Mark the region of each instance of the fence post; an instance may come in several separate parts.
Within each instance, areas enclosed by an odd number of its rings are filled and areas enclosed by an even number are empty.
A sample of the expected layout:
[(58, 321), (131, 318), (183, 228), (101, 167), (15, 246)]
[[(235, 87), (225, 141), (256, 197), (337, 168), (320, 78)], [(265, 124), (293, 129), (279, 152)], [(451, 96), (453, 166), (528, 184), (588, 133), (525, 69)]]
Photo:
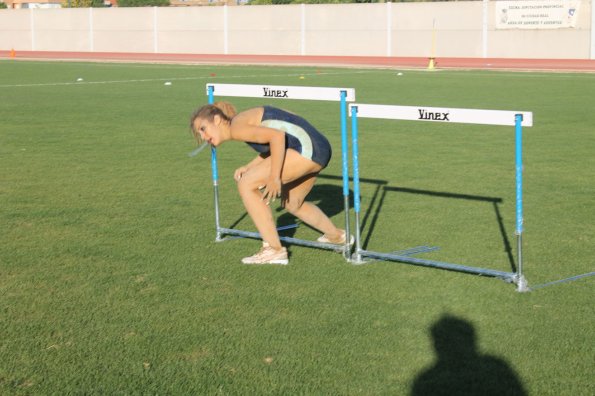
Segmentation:
[(158, 53), (158, 7), (154, 5), (153, 10), (153, 43), (154, 53)]
[(34, 13), (34, 8), (30, 8), (30, 21), (31, 41), (31, 50), (34, 51), (36, 50), (35, 36), (35, 32)]
[(488, 6), (488, 0), (483, 0), (482, 17), (483, 17), (482, 24), (482, 57), (487, 59), (488, 53), (488, 11), (489, 13)]
[(93, 22), (93, 8), (89, 6), (89, 51), (92, 52), (94, 51), (94, 41)]
[(224, 33), (223, 31), (224, 44), (223, 42), (224, 48), (224, 53), (226, 56), (229, 52), (228, 39), (228, 8), (227, 4), (223, 4), (223, 27)]
[(386, 2), (386, 13), (387, 17), (386, 24), (387, 24), (386, 31), (386, 40), (387, 44), (386, 51), (386, 56), (388, 57), (392, 56), (392, 4), (390, 1)]
[(595, 4), (593, 1), (591, 4), (591, 22), (590, 26), (591, 38), (590, 43), (591, 41), (590, 57), (591, 59), (595, 59)]
[(304, 3), (301, 3), (301, 47), (300, 45), (301, 50), (300, 51), (301, 55), (305, 55), (306, 53), (306, 7)]

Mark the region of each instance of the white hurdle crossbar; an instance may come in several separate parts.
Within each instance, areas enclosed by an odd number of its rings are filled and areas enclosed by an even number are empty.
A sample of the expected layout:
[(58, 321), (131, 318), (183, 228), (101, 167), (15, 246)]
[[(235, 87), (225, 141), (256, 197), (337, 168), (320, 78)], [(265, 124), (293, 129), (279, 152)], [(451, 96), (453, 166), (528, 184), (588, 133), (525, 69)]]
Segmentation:
[[(249, 97), (267, 99), (286, 99), (309, 100), (336, 101), (340, 102), (340, 115), (342, 146), (342, 162), (343, 190), (345, 210), (345, 228), (348, 236), (350, 234), (349, 227), (349, 180), (348, 169), (347, 102), (355, 102), (355, 90), (351, 88), (292, 86), (257, 85), (239, 84), (224, 84), (206, 83), (206, 90), (209, 104), (213, 104), (215, 96), (234, 97)], [(218, 191), (218, 171), (216, 149), (211, 147), (211, 162), (214, 192), (216, 233), (216, 241), (224, 241), (223, 235), (230, 235), (249, 238), (262, 239), (259, 233), (221, 227)], [(311, 241), (288, 237), (279, 237), (286, 243), (332, 250), (342, 250), (345, 258), (349, 260), (351, 248), (347, 237), (346, 243), (340, 249), (334, 244)]]
[[(523, 272), (522, 249), (523, 216), (522, 193), (522, 126), (531, 127), (533, 123), (532, 112), (447, 108), (362, 104), (349, 104), (352, 123), (352, 141), (355, 226), (355, 249), (351, 261), (356, 264), (363, 263), (362, 257), (393, 261), (495, 277), (510, 281), (517, 285), (517, 291), (523, 292), (529, 290)], [(462, 123), (511, 126), (515, 126), (516, 198), (516, 223), (517, 249), (517, 272), (507, 272), (411, 257), (403, 255), (362, 250), (361, 243), (359, 214), (360, 210), (359, 176), (358, 118), (373, 118), (450, 123)]]

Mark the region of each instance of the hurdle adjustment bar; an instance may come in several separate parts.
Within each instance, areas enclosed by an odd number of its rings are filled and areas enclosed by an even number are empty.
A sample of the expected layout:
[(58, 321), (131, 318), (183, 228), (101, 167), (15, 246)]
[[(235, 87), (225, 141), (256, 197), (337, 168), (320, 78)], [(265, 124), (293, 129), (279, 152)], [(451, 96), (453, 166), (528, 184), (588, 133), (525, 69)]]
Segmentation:
[[(337, 252), (344, 252), (344, 247), (340, 243), (340, 245), (328, 243), (324, 243), (315, 241), (311, 241), (292, 237), (280, 236), (279, 238), (280, 240), (289, 244), (309, 247), (327, 250), (331, 250)], [(246, 231), (227, 228), (221, 228), (217, 231), (223, 235), (229, 235), (246, 238), (255, 239), (262, 239), (261, 235), (257, 232)], [(223, 241), (224, 239), (220, 240)]]
[(500, 271), (457, 264), (426, 259), (417, 258), (404, 255), (377, 252), (371, 251), (361, 250), (358, 252), (361, 257), (368, 257), (383, 260), (400, 262), (415, 265), (468, 273), (499, 278), (516, 284), (517, 273)]
[[(439, 247), (425, 246), (418, 246), (416, 247), (394, 251), (388, 254), (392, 257), (394, 256), (405, 257), (410, 257), (419, 254), (426, 253), (434, 251), (439, 250)], [(358, 262), (354, 259), (350, 260), (352, 264), (367, 264), (378, 261), (395, 261), (393, 260), (386, 260), (381, 258), (375, 257), (370, 257), (370, 259), (363, 259), (366, 251), (360, 250), (360, 258)]]

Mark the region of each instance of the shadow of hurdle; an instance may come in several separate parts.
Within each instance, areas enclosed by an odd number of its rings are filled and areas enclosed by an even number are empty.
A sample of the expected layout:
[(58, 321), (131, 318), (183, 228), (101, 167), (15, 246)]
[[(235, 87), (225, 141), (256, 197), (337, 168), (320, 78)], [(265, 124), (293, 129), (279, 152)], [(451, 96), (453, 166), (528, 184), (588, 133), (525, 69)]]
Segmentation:
[[(365, 217), (368, 217), (373, 212), (370, 222), (369, 228), (365, 229), (365, 221), (362, 222), (362, 232), (366, 230), (366, 236), (362, 244), (364, 250), (368, 246), (381, 213), (387, 194), (392, 192), (410, 194), (422, 195), (432, 197), (490, 203), (493, 209), (497, 225), (502, 241), (505, 253), (511, 268), (512, 272), (516, 272), (517, 268), (511, 245), (501, 213), (499, 205), (503, 204), (503, 199), (498, 197), (493, 197), (430, 190), (383, 185), (377, 187), (374, 193), (373, 201), (378, 200), (378, 205), (374, 208), (371, 203)], [(380, 197), (376, 198), (379, 193)]]
[[(306, 201), (316, 204), (327, 216), (331, 218), (339, 214), (343, 213), (345, 209), (343, 204), (344, 200), (342, 183), (343, 177), (339, 175), (318, 174), (318, 180), (306, 198)], [(284, 211), (282, 207), (277, 207), (275, 211), (279, 213), (276, 222), (279, 232), (285, 236), (292, 237), (295, 235), (297, 227), (297, 219), (292, 215)], [(382, 187), (387, 185), (389, 182), (385, 180), (364, 178), (359, 180), (361, 184), (369, 184), (373, 186), (373, 194), (368, 208), (373, 208), (383, 193)], [(246, 211), (235, 220), (231, 222), (229, 228), (235, 228), (249, 217)], [(368, 220), (372, 215), (371, 211), (367, 210), (363, 217), (362, 228), (365, 227)], [(353, 208), (353, 191), (349, 189), (349, 206)], [(336, 184), (330, 183), (324, 183), (320, 181), (336, 181)], [(342, 224), (337, 226), (342, 228)], [(352, 178), (348, 179), (352, 182)]]
[[(372, 189), (369, 201), (361, 210), (360, 231), (365, 237), (362, 242), (362, 248), (366, 249), (369, 245), (382, 212), (385, 201), (389, 193), (413, 194), (439, 198), (491, 203), (500, 236), (502, 240), (503, 247), (512, 272), (516, 272), (517, 268), (511, 243), (501, 213), (500, 206), (503, 202), (503, 198), (421, 189), (404, 187), (388, 186), (388, 180), (367, 178), (360, 178), (360, 184), (365, 185)], [(317, 182), (306, 198), (307, 201), (315, 203), (321, 210), (331, 218), (344, 212), (342, 179), (341, 175), (319, 174)], [(284, 211), (282, 207), (278, 207), (275, 212), (279, 213), (276, 222), (281, 235), (293, 238), (297, 229), (297, 219), (292, 215)], [(241, 216), (231, 223), (230, 228), (234, 228), (247, 218), (245, 211)], [(353, 208), (353, 191), (349, 190), (349, 207)], [(321, 183), (321, 181), (329, 181), (329, 183)], [(348, 179), (352, 182), (352, 178)]]

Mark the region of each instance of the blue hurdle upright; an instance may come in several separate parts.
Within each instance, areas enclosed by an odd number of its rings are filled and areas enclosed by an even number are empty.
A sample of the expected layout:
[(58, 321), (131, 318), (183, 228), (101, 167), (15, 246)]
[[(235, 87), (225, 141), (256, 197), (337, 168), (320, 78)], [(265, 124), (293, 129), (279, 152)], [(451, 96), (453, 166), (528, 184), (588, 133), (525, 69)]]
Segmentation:
[[(519, 292), (529, 291), (526, 279), (523, 274), (522, 247), (523, 219), (522, 179), (523, 166), (522, 161), (522, 126), (533, 126), (533, 117), (531, 112), (523, 112), (492, 110), (440, 108), (408, 106), (376, 105), (367, 104), (349, 104), (352, 123), (352, 153), (355, 223), (355, 249), (351, 259), (351, 263), (360, 264), (365, 262), (364, 257), (375, 259), (392, 261), (494, 277), (515, 283)], [(403, 254), (385, 253), (363, 250), (361, 245), (360, 226), (359, 158), (358, 135), (358, 118), (373, 118), (451, 123), (462, 123), (511, 126), (515, 126), (516, 220), (517, 252), (517, 272), (507, 272), (412, 257)]]
[[(208, 97), (208, 103), (213, 104), (215, 96), (230, 97), (250, 97), (266, 99), (286, 99), (332, 101), (340, 101), (340, 115), (342, 150), (342, 172), (345, 213), (345, 228), (348, 236), (350, 235), (349, 214), (349, 205), (348, 146), (347, 123), (348, 114), (347, 103), (355, 101), (355, 90), (351, 88), (345, 88), (259, 85), (237, 84), (222, 84), (206, 83), (206, 90)], [(216, 233), (216, 242), (225, 240), (224, 235), (258, 239), (262, 239), (259, 233), (222, 227), (221, 222), (218, 189), (219, 181), (216, 149), (211, 147), (211, 163), (214, 194)], [(344, 246), (338, 248), (336, 244), (324, 243), (283, 236), (279, 238), (286, 243), (331, 250), (342, 251), (345, 258), (349, 259), (351, 252), (348, 237)]]

